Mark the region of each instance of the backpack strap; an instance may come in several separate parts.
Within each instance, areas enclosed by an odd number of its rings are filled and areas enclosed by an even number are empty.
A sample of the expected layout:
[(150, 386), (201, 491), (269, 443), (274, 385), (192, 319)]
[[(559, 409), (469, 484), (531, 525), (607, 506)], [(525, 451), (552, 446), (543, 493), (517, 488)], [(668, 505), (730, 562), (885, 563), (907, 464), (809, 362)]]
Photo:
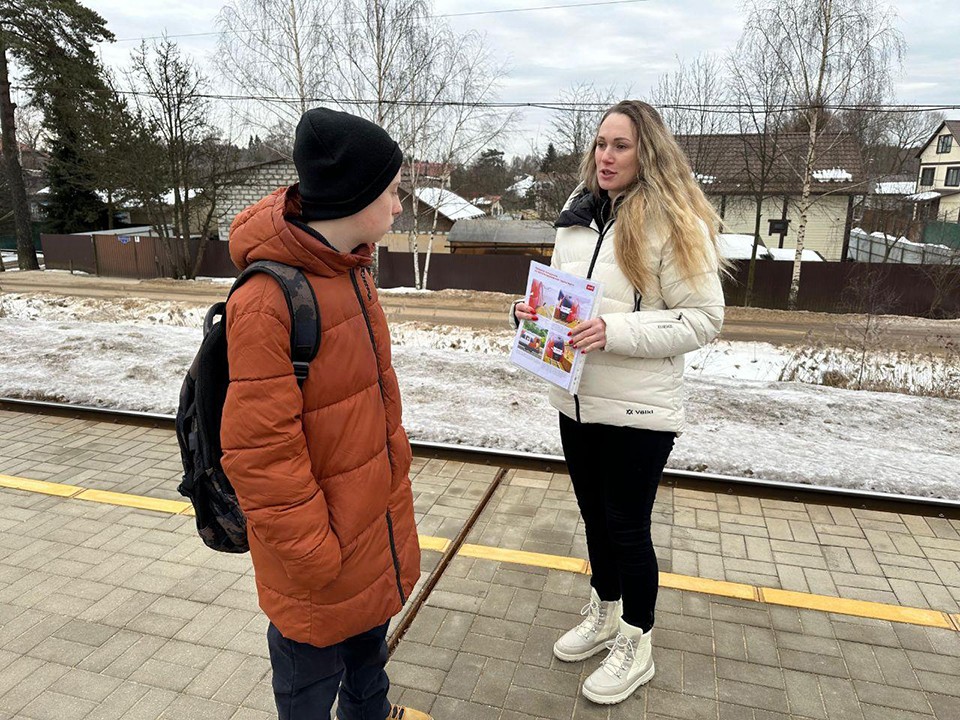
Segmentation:
[(307, 377), (310, 363), (319, 350), (321, 336), (320, 329), (320, 312), (318, 303), (312, 287), (300, 269), (279, 262), (262, 260), (252, 263), (241, 272), (231, 289), (228, 298), (251, 276), (258, 273), (264, 273), (273, 277), (282, 289), (291, 318), (290, 348), (295, 377), (301, 388)]

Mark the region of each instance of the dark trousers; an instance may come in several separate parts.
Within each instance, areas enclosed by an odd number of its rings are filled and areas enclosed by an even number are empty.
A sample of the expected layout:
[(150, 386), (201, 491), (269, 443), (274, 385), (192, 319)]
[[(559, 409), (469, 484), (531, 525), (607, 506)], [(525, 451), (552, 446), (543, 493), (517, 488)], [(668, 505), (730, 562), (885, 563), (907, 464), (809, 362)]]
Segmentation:
[(560, 428), (562, 444), (573, 486), (584, 523), (592, 573), (591, 584), (603, 602), (623, 599), (623, 620), (648, 632), (654, 625), (659, 570), (651, 536), (651, 514), (661, 476), (675, 440), (675, 433), (577, 422), (560, 413)]
[(273, 688), (280, 720), (329, 720), (332, 706), (339, 693), (337, 716), (339, 720), (385, 720), (391, 709), (387, 696), (389, 681), (384, 668), (388, 655), (385, 639), (388, 623), (328, 647), (322, 648), (286, 639), (271, 622), (267, 633), (270, 658), (273, 671)]

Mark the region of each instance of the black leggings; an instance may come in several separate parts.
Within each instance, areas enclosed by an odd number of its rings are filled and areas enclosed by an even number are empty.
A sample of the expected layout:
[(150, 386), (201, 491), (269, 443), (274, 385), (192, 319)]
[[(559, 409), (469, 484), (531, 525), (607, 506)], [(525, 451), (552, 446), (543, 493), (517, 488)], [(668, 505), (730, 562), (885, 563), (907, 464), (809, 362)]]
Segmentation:
[(623, 598), (623, 620), (648, 632), (654, 625), (659, 570), (651, 536), (651, 514), (659, 482), (674, 443), (675, 433), (577, 422), (560, 413), (560, 432), (565, 457), (585, 527), (589, 558), (592, 572), (591, 584), (603, 602)]

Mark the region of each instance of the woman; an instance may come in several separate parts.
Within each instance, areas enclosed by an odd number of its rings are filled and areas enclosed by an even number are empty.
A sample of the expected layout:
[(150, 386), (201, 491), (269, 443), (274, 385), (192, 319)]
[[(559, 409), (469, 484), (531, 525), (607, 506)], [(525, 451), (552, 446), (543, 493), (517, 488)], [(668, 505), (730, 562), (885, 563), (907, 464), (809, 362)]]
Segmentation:
[[(591, 599), (581, 612), (586, 618), (556, 642), (553, 653), (562, 661), (580, 661), (611, 646), (607, 659), (584, 682), (583, 695), (596, 703), (619, 703), (654, 676), (651, 640), (658, 586), (658, 565), (651, 539), (651, 514), (658, 484), (676, 437), (683, 429), (683, 355), (710, 342), (720, 332), (724, 307), (716, 229), (720, 220), (698, 186), (687, 159), (653, 107), (640, 101), (624, 101), (605, 112), (592, 147), (581, 161), (581, 183), (559, 216), (552, 267), (601, 282), (603, 290), (600, 317), (582, 322), (571, 332), (571, 343), (588, 356), (577, 396), (552, 388), (550, 402), (558, 410), (562, 445), (585, 527), (591, 570)], [(536, 319), (535, 309), (524, 299), (514, 304), (514, 322)]]

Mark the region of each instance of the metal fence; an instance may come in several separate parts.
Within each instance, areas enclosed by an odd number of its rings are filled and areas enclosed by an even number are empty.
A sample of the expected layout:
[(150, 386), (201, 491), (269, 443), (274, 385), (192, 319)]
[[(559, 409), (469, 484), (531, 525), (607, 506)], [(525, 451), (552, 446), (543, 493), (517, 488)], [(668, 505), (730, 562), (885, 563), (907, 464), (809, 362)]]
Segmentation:
[[(803, 264), (797, 309), (829, 313), (866, 312), (920, 316), (960, 317), (960, 267), (892, 264), (876, 265), (847, 262), (812, 262)], [(429, 289), (474, 289), (521, 295), (525, 289), (530, 260), (549, 263), (549, 259), (540, 256), (468, 255), (432, 255), (428, 284)], [(765, 260), (757, 263), (751, 306), (772, 309), (786, 309), (794, 263)], [(380, 253), (380, 287), (412, 287), (414, 283), (412, 254), (408, 253)], [(749, 261), (737, 261), (724, 285), (726, 305), (743, 305), (749, 269)], [(420, 254), (421, 278), (425, 258)]]
[(904, 237), (896, 237), (877, 232), (870, 234), (854, 228), (850, 233), (849, 257), (856, 262), (871, 263), (942, 264), (960, 264), (960, 250), (942, 244), (920, 243), (914, 242)]
[(99, 274), (96, 259), (93, 236), (61, 235), (42, 234), (41, 239), (41, 244), (44, 255), (44, 264), (47, 269), (79, 271), (91, 274)]
[[(466, 289), (520, 294), (524, 291), (530, 262), (535, 260), (549, 264), (549, 258), (538, 256), (431, 254), (428, 287), (432, 289)], [(386, 288), (401, 287), (411, 287), (415, 285), (412, 253), (381, 251), (379, 257), (379, 285)], [(426, 261), (425, 254), (419, 253), (420, 275), (422, 279)]]
[[(942, 265), (873, 264), (849, 262), (819, 262), (802, 265), (797, 310), (834, 313), (863, 312), (931, 317), (960, 317), (960, 267)], [(774, 309), (786, 309), (793, 267), (789, 262), (763, 261), (757, 263), (751, 306)], [(743, 306), (750, 262), (736, 262), (731, 278), (724, 282), (726, 305)]]
[(935, 245), (944, 245), (956, 249), (960, 249), (960, 217), (957, 222), (929, 222), (924, 226), (923, 235), (923, 242)]
[[(960, 267), (943, 265), (874, 264), (850, 262), (817, 262), (803, 264), (798, 304), (801, 310), (828, 312), (875, 312), (921, 316), (960, 317)], [(47, 268), (70, 269), (108, 276), (150, 278), (170, 276), (173, 267), (167, 246), (157, 238), (121, 241), (115, 236), (62, 236), (44, 235), (42, 239)], [(433, 254), (427, 284), (430, 289), (457, 289), (491, 291), (520, 295), (524, 292), (529, 265), (532, 260), (550, 262), (542, 256)], [(792, 262), (758, 261), (751, 304), (756, 307), (785, 309), (792, 275)], [(413, 258), (411, 253), (380, 251), (379, 284), (385, 288), (414, 286)], [(238, 273), (230, 260), (227, 241), (210, 241), (207, 246), (199, 276), (232, 277)], [(743, 305), (749, 262), (735, 262), (731, 278), (723, 283), (727, 305)], [(419, 261), (422, 278), (426, 257), (420, 253)]]
[[(175, 267), (176, 248), (173, 241), (157, 237), (119, 234), (101, 235), (55, 235), (43, 234), (41, 240), (47, 268), (85, 272), (110, 277), (145, 279), (176, 276)], [(236, 276), (237, 271), (229, 256), (228, 242), (210, 241), (206, 245), (198, 276), (225, 277)], [(193, 239), (190, 247), (191, 255), (196, 252), (199, 240)]]

